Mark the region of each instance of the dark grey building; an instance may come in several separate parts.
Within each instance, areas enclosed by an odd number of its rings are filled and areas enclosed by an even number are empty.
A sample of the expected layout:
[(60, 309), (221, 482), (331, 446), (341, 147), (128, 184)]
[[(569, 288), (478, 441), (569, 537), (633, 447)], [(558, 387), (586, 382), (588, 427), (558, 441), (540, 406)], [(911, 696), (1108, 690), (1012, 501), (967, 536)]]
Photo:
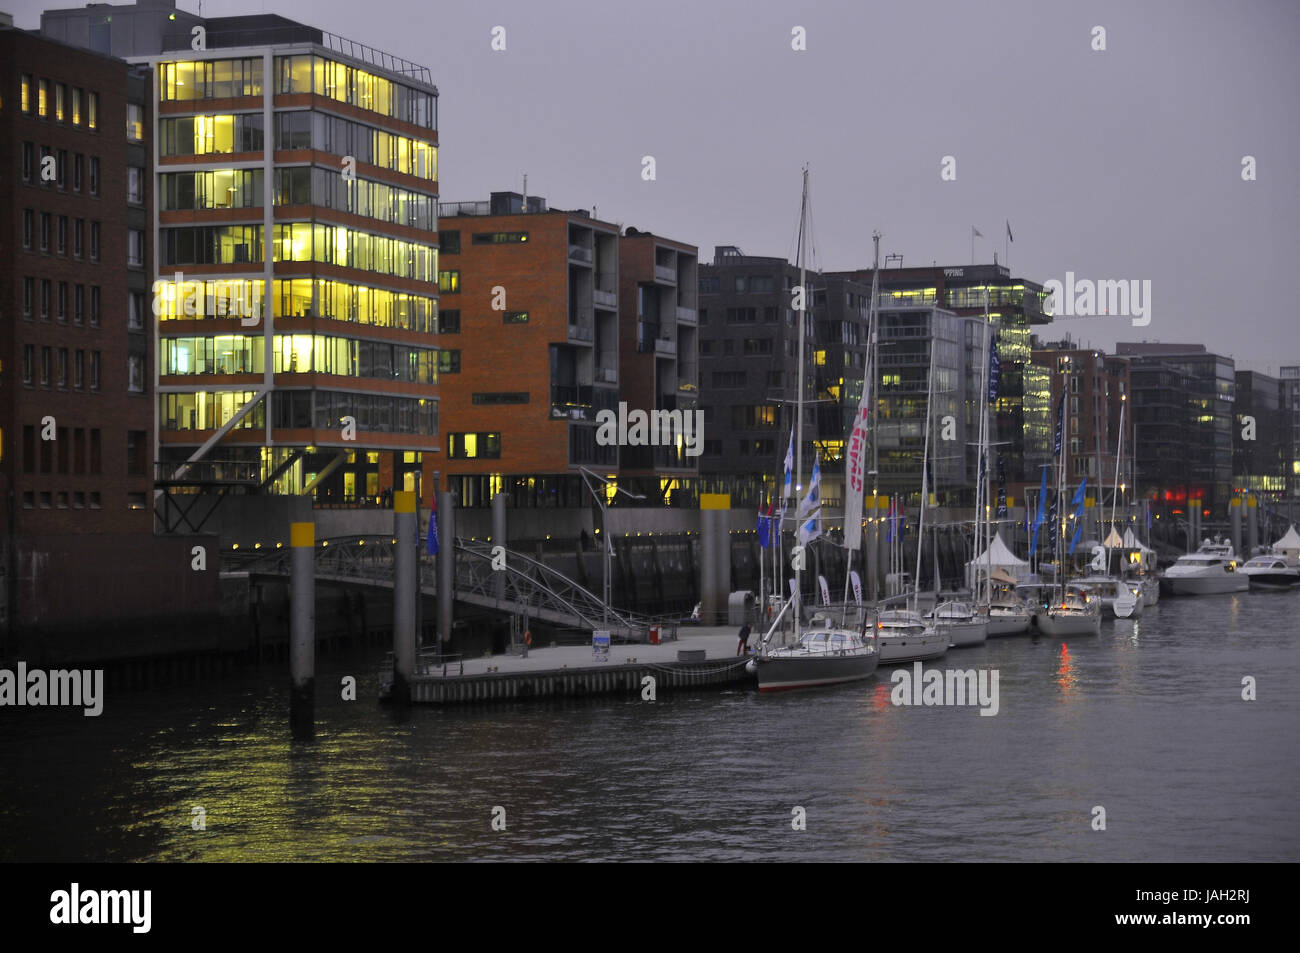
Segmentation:
[[(1235, 368), (1233, 359), (1207, 352), (1203, 345), (1136, 342), (1118, 342), (1117, 355), (1130, 358), (1135, 407), (1138, 486), (1158, 492), (1165, 503), (1185, 504), (1188, 499), (1201, 498), (1203, 508), (1211, 511), (1206, 520), (1226, 521), (1232, 490), (1235, 419)], [(1184, 403), (1180, 422), (1178, 404)]]

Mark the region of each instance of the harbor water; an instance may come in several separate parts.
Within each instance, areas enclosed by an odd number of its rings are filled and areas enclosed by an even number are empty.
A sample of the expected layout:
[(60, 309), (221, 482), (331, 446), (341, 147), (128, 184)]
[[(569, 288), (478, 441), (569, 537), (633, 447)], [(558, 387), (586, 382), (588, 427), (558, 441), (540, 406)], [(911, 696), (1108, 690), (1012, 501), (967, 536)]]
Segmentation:
[[(316, 740), (291, 744), (288, 728), (288, 672), (284, 663), (245, 669), (234, 676), (149, 690), (109, 692), (100, 717), (84, 717), (80, 709), (4, 708), (0, 714), (0, 861), (792, 860), (883, 861), (1300, 861), (1300, 826), (1294, 804), (1300, 773), (1300, 591), (1163, 600), (1137, 621), (1103, 622), (1101, 636), (1058, 640), (1012, 636), (948, 653), (925, 669), (998, 671), (998, 714), (981, 716), (979, 707), (894, 705), (889, 667), (867, 682), (761, 697), (754, 689), (662, 694), (654, 701), (597, 698), (415, 708), (404, 718), (376, 702), (378, 649), (321, 656), (317, 670)], [(357, 677), (357, 701), (342, 699), (341, 680)], [(1242, 699), (1246, 678), (1254, 680), (1255, 701)]]

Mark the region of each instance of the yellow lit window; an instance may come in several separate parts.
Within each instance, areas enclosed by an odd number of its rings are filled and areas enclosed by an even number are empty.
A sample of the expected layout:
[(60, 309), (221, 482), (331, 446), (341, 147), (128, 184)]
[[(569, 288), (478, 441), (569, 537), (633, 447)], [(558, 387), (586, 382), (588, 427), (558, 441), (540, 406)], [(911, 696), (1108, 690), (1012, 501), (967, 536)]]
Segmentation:
[(38, 89), (38, 115), (46, 118), (49, 114), (50, 103), (49, 102), (49, 81), (44, 79), (40, 79)]

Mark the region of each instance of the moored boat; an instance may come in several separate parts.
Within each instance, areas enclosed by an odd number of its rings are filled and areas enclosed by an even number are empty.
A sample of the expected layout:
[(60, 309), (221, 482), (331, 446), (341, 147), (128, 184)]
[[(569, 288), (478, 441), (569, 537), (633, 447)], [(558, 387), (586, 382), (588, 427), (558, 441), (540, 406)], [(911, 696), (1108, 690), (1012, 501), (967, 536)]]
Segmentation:
[(1250, 578), (1238, 571), (1238, 565), (1230, 544), (1220, 540), (1213, 541), (1205, 540), (1197, 552), (1179, 557), (1175, 564), (1164, 572), (1161, 585), (1169, 595), (1199, 595), (1232, 593), (1246, 591), (1250, 588)]
[(1284, 556), (1276, 555), (1261, 555), (1251, 559), (1241, 566), (1240, 573), (1246, 577), (1250, 588), (1265, 589), (1283, 589), (1300, 585), (1300, 567), (1290, 566)]
[(876, 638), (881, 664), (892, 664), (926, 660), (944, 655), (950, 646), (948, 634), (926, 624), (918, 611), (901, 609), (881, 611), (876, 624)]
[(866, 679), (874, 673), (881, 659), (875, 640), (866, 634), (843, 628), (805, 629), (796, 644), (770, 650), (749, 662), (757, 677), (759, 690), (765, 692), (822, 686)]
[(950, 647), (964, 647), (982, 644), (986, 641), (988, 634), (988, 622), (987, 618), (975, 613), (967, 603), (955, 601), (948, 601), (939, 604), (925, 617), (935, 628), (947, 633)]
[(1100, 600), (1073, 584), (1066, 588), (1064, 597), (1054, 602), (1037, 616), (1038, 626), (1043, 633), (1052, 637), (1065, 637), (1079, 635), (1098, 635), (1100, 631)]

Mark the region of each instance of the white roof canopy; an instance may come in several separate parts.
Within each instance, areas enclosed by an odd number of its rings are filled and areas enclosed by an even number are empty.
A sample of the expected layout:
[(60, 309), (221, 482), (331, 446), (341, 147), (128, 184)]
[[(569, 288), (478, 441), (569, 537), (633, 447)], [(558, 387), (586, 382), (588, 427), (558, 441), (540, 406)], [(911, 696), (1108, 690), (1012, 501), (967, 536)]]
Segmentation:
[(1288, 532), (1282, 536), (1272, 547), (1275, 552), (1279, 551), (1300, 552), (1300, 534), (1298, 534), (1294, 525), (1288, 528)]
[(1029, 563), (1019, 558), (1006, 546), (999, 533), (993, 537), (987, 550), (977, 556), (967, 563), (967, 584), (973, 589), (979, 574), (986, 569), (991, 573), (996, 570), (1000, 570), (1014, 578), (1021, 576), (1029, 569)]

